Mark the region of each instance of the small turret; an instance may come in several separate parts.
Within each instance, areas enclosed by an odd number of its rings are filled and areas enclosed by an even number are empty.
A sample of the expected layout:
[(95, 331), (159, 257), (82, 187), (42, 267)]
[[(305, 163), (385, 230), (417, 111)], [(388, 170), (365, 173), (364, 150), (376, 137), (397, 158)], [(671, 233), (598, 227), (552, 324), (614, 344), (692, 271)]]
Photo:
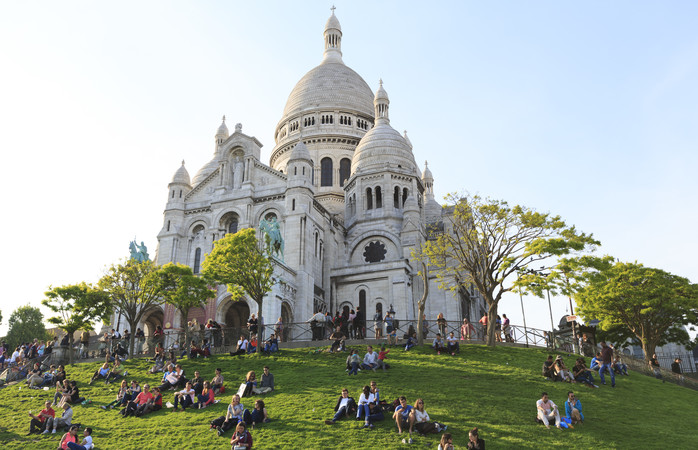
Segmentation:
[(331, 7), (332, 14), (326, 23), (324, 33), (325, 49), (323, 62), (329, 62), (342, 63), (341, 41), (342, 35), (341, 26), (337, 18), (334, 13), (335, 7)]
[(222, 118), (222, 122), (217, 131), (215, 136), (216, 146), (218, 146), (222, 144), (229, 136), (229, 132), (227, 127), (225, 123), (226, 118), (225, 115)]

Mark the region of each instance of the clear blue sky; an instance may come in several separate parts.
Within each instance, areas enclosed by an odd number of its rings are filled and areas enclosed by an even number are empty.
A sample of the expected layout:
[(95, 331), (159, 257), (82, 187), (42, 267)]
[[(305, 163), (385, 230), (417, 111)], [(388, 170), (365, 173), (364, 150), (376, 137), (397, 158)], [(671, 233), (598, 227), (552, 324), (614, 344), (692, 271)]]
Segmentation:
[[(698, 2), (591, 1), (587, 2), (500, 1), (496, 2), (336, 1), (336, 13), (342, 25), (344, 61), (376, 89), (381, 77), (391, 98), (391, 125), (408, 132), (419, 165), (428, 158), (438, 195), (465, 190), (552, 212), (603, 241), (600, 252), (664, 269), (698, 282), (698, 242), (695, 237), (698, 154)], [(262, 159), (268, 163), (274, 129), (290, 91), (303, 74), (322, 60), (322, 32), (332, 2), (239, 1), (5, 2), (0, 3), (0, 141), (4, 182), (2, 233), (5, 239), (0, 296), (4, 331), (11, 311), (23, 304), (38, 305), (47, 286), (99, 279), (105, 267), (128, 255), (128, 243), (136, 235), (154, 254), (169, 182), (183, 158), (192, 176), (213, 155), (213, 136), (223, 114), (264, 143)], [(549, 328), (547, 302), (529, 297), (526, 302), (528, 325)], [(518, 296), (504, 300), (501, 310), (520, 323)], [(554, 299), (555, 322), (564, 314), (566, 301)]]

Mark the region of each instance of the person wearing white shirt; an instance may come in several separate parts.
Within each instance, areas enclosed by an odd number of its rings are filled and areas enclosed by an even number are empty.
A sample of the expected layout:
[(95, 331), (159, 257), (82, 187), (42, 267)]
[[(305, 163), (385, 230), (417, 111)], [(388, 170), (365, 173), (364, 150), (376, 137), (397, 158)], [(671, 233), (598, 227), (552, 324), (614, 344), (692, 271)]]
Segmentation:
[(538, 418), (541, 420), (548, 429), (550, 428), (549, 423), (549, 419), (554, 419), (557, 428), (561, 428), (560, 421), (560, 416), (559, 411), (557, 407), (549, 398), (547, 392), (542, 392), (542, 398), (536, 402)]
[(187, 382), (185, 388), (175, 394), (174, 411), (179, 411), (178, 405), (182, 405), (182, 410), (186, 409), (187, 406), (191, 406), (194, 402), (195, 392), (191, 383), (192, 382)]
[(72, 442), (67, 442), (67, 447), (72, 450), (90, 450), (94, 449), (94, 446), (91, 434), (92, 434), (92, 428), (88, 427), (84, 429), (83, 439), (80, 444)]
[(378, 353), (374, 352), (372, 346), (367, 346), (367, 352), (364, 357), (363, 362), (364, 363), (360, 366), (364, 369), (372, 369), (374, 372), (379, 367), (378, 362)]
[(363, 389), (363, 391), (359, 399), (358, 406), (357, 415), (357, 419), (360, 419), (363, 414), (365, 421), (364, 428), (372, 428), (373, 426), (369, 421), (370, 412), (370, 408), (369, 404), (376, 402), (375, 397), (371, 390), (370, 386), (366, 385)]
[(236, 350), (230, 353), (231, 356), (242, 355), (246, 354), (249, 343), (249, 342), (244, 335), (243, 336), (242, 334), (237, 342)]

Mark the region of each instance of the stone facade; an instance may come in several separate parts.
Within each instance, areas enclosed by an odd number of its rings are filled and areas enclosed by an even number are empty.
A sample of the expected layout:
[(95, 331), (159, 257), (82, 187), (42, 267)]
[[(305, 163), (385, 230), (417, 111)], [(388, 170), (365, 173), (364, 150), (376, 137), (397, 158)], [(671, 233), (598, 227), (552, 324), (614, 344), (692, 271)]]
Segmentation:
[[(245, 227), (259, 229), (260, 220), (274, 216), (279, 223), (284, 243), (283, 257), (277, 259), (276, 274), (279, 281), (265, 299), (263, 315), (267, 324), (282, 316), (285, 323), (306, 321), (317, 310), (336, 312), (361, 306), (370, 320), (378, 309), (384, 315), (392, 306), (400, 319), (415, 319), (422, 288), (413, 254), (427, 238), (427, 224), (443, 229), (442, 207), (434, 200), (434, 178), (426, 166), (423, 175), (416, 164), (410, 140), (390, 127), (389, 100), (382, 83), (374, 95), (367, 83), (341, 60), (342, 28), (333, 12), (324, 29), (325, 50), (321, 64), (307, 73), (295, 86), (275, 130), (275, 145), (268, 165), (260, 161), (261, 142), (243, 133), (240, 123), (230, 135), (224, 118), (214, 137), (214, 157), (191, 180), (183, 162), (168, 187), (168, 195), (155, 260), (158, 266), (173, 261), (191, 266), (196, 274), (215, 240)], [(478, 319), (484, 308), (481, 298), (463, 291), (459, 294), (438, 289), (432, 280), (426, 316), (432, 320), (442, 311), (448, 320)], [(204, 309), (194, 309), (189, 316), (201, 322), (210, 318), (230, 327), (244, 323), (249, 313), (259, 313), (254, 301), (232, 302), (224, 287), (219, 287), (216, 298)], [(181, 326), (176, 312), (167, 306), (163, 311), (153, 311), (143, 321), (147, 333), (156, 324), (175, 329)]]

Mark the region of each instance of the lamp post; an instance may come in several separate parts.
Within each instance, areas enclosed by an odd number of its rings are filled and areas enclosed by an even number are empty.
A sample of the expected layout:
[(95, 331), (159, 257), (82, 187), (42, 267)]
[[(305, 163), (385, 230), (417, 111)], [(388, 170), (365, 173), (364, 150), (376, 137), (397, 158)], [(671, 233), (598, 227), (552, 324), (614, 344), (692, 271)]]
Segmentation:
[[(522, 310), (523, 321), (525, 338), (526, 343), (525, 344), (526, 348), (530, 347), (529, 346), (527, 330), (524, 307), (523, 302), (521, 290), (519, 290), (521, 308)], [(517, 276), (520, 280), (520, 273), (517, 273)]]

